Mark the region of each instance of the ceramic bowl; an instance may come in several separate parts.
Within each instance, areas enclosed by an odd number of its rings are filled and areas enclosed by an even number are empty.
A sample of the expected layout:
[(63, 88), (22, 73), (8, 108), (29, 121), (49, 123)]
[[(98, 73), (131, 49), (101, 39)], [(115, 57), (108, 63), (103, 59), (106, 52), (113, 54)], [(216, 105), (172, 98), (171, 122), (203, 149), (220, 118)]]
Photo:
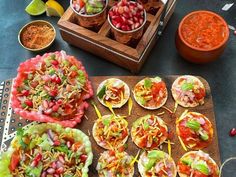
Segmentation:
[[(215, 13), (210, 11), (206, 11), (200, 10), (202, 11), (195, 11), (190, 13), (183, 18), (180, 23), (178, 29), (176, 33), (175, 44), (176, 42), (176, 47), (179, 53), (182, 57), (188, 61), (201, 64), (202, 63), (206, 63), (211, 62), (219, 58), (220, 56), (223, 52), (227, 44), (227, 43), (229, 36), (229, 31), (228, 26), (224, 19), (222, 17)], [(199, 14), (201, 13), (206, 13), (212, 15), (221, 21), (225, 27), (225, 35), (223, 41), (220, 42), (217, 46), (207, 49), (196, 47), (187, 43), (183, 36), (181, 32), (183, 25), (186, 19), (194, 14)]]

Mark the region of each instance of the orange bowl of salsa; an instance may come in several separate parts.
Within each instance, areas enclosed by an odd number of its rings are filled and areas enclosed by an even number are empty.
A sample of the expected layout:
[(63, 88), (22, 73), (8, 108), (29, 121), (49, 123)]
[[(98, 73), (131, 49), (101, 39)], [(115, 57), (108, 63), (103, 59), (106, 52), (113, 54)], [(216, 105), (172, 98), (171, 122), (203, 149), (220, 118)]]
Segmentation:
[(196, 11), (192, 12), (184, 17), (181, 21), (179, 25), (178, 29), (176, 33), (176, 39), (175, 41), (177, 50), (183, 58), (191, 62), (198, 63), (205, 63), (213, 61), (220, 57), (224, 50), (226, 46), (229, 36), (229, 31), (228, 26), (224, 19), (216, 13), (210, 11), (206, 11), (200, 10), (202, 11)]

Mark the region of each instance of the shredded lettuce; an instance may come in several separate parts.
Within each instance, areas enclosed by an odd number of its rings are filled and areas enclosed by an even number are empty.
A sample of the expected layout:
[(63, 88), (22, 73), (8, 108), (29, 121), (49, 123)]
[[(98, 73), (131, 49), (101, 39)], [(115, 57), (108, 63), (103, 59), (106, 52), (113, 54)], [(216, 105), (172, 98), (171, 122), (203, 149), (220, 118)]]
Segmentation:
[(27, 148), (27, 144), (23, 141), (24, 134), (24, 130), (21, 128), (20, 127), (17, 131), (17, 136), (19, 143), (23, 149), (26, 149)]
[(41, 146), (43, 150), (50, 151), (52, 146), (53, 145), (49, 142), (48, 138), (49, 137), (45, 134), (44, 133), (41, 139), (41, 143), (39, 144), (40, 148)]
[(151, 79), (148, 78), (144, 80), (144, 87), (148, 89), (152, 87), (152, 83)]
[(29, 177), (40, 177), (41, 175), (42, 170), (43, 168), (42, 164), (37, 165), (39, 166), (33, 168), (28, 166), (27, 165), (26, 172), (26, 176)]

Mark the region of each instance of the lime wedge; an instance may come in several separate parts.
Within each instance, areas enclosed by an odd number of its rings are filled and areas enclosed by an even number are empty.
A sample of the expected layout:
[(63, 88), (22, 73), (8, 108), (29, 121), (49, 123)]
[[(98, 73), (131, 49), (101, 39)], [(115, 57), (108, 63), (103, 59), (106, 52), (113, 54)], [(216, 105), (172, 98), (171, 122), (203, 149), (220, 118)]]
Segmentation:
[(29, 14), (35, 16), (43, 14), (46, 10), (46, 6), (44, 2), (41, 0), (34, 0), (26, 7), (25, 11)]

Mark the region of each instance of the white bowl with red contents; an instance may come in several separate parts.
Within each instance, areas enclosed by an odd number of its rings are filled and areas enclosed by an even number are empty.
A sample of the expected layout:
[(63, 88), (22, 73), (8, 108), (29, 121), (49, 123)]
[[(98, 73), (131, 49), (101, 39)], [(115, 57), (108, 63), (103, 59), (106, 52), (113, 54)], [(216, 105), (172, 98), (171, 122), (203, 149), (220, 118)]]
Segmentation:
[(142, 5), (142, 4), (132, 1), (121, 0), (120, 2), (119, 2), (110, 9), (108, 15), (108, 21), (111, 27), (111, 30), (116, 40), (117, 41), (124, 44), (128, 44), (132, 42), (132, 41), (136, 41), (140, 39), (143, 34), (144, 30), (144, 27), (146, 23), (146, 12)]

